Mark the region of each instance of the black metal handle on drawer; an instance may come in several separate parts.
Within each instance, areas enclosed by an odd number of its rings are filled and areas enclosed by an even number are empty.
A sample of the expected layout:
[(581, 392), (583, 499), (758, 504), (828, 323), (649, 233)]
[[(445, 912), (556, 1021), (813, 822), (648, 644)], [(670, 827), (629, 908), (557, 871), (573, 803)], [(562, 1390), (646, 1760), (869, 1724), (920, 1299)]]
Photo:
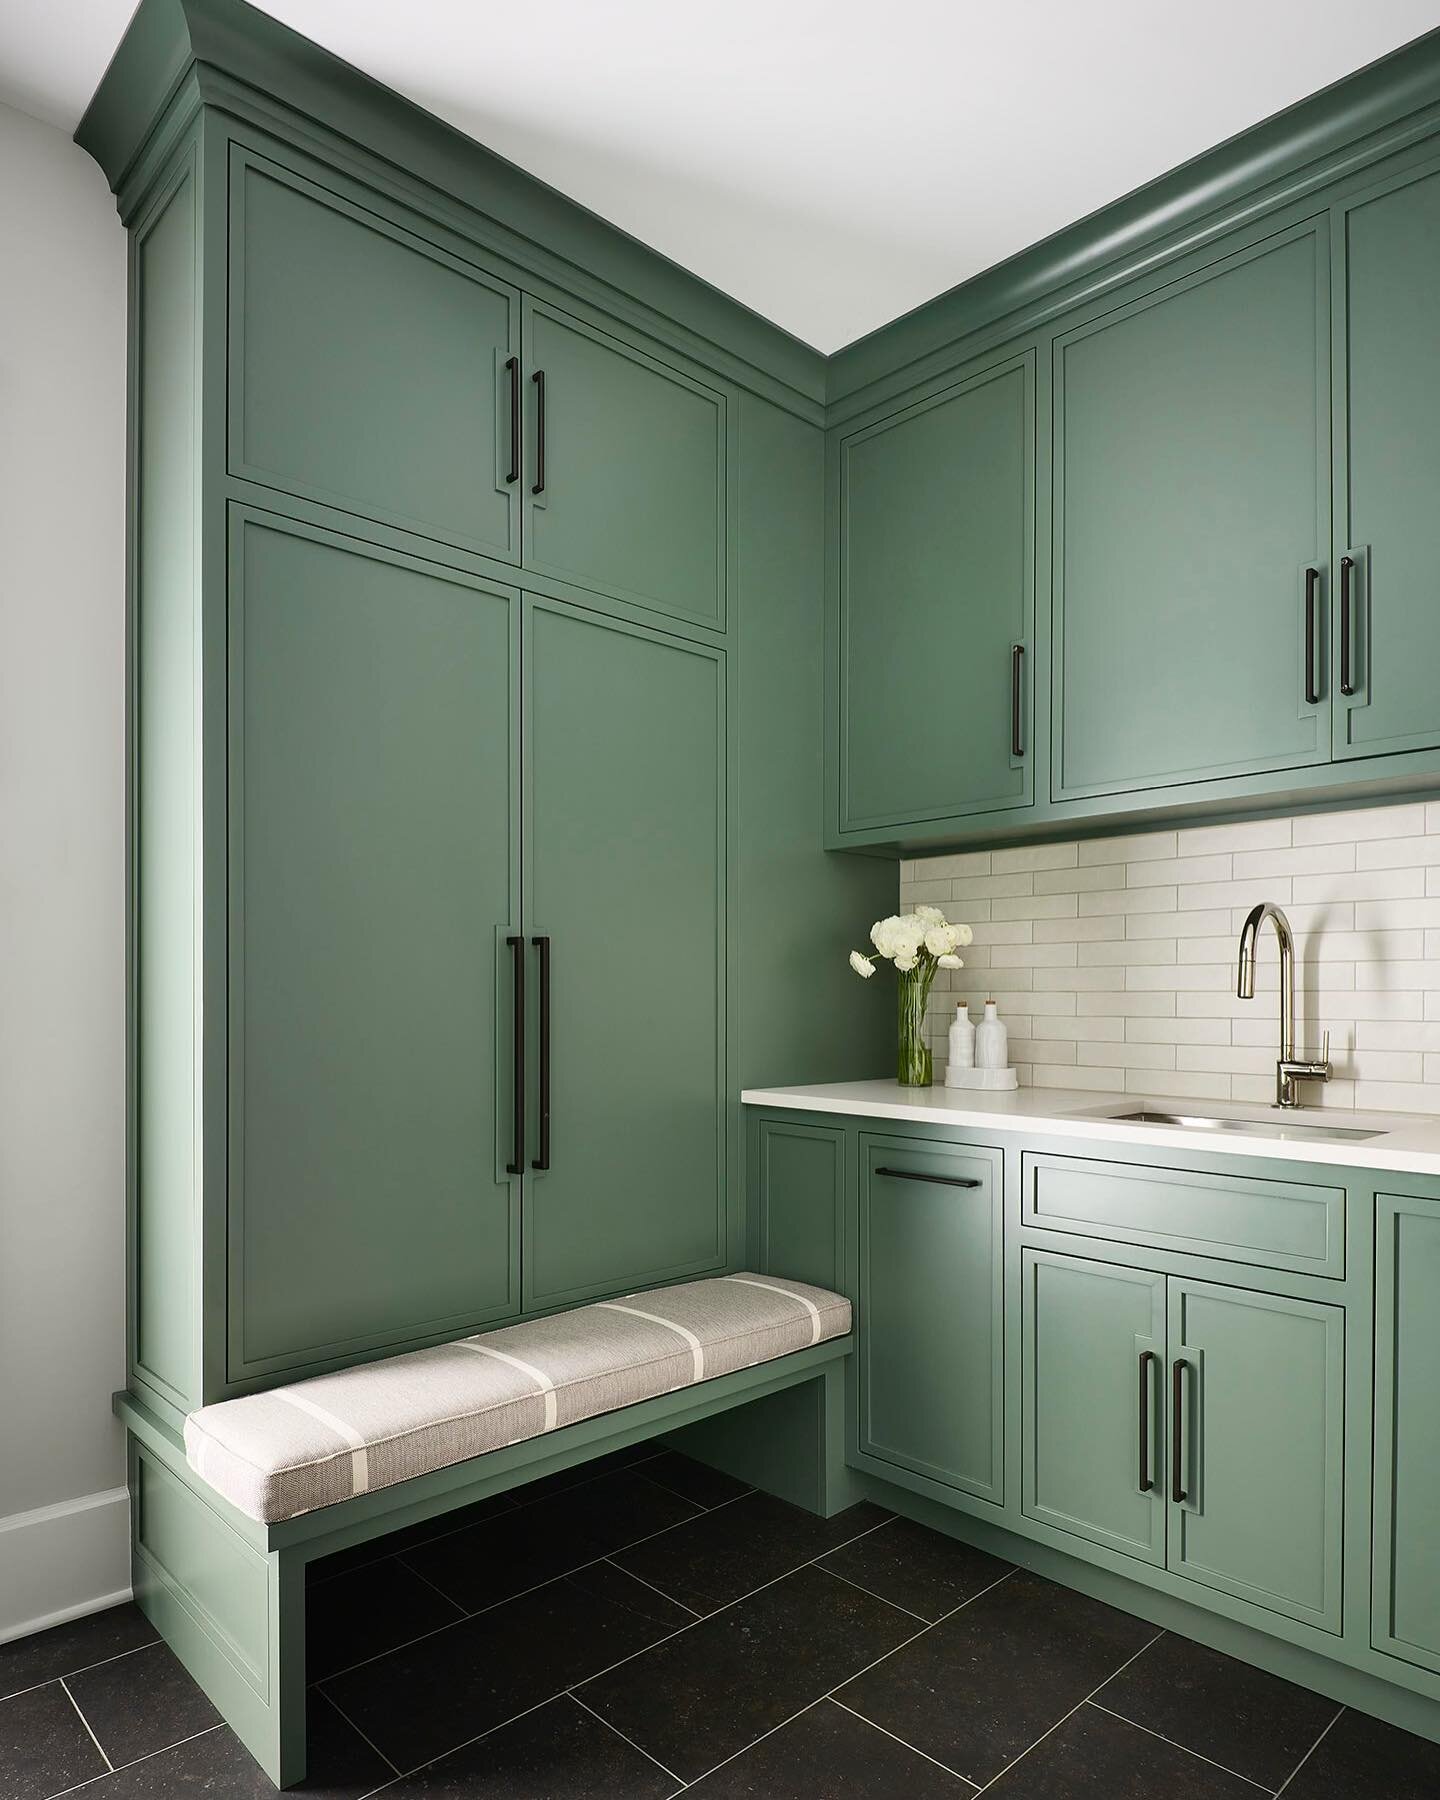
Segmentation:
[(1344, 555), (1340, 560), (1340, 686), (1342, 695), (1349, 697), (1355, 694), (1352, 663), (1352, 582), (1354, 559)]
[(1316, 627), (1318, 570), (1312, 567), (1305, 570), (1305, 697), (1307, 704), (1318, 704), (1320, 696), (1316, 670), (1317, 635)]
[(536, 479), (532, 487), (532, 494), (538, 497), (545, 489), (545, 375), (543, 370), (535, 370), (531, 378), (537, 389), (536, 432)]
[(954, 1177), (918, 1171), (901, 1170), (887, 1167), (880, 1167), (874, 1171), (878, 1175), (897, 1179), (919, 1181), (968, 1189), (980, 1188), (983, 1184), (980, 1179)]
[(525, 980), (524, 957), (525, 941), (523, 936), (511, 935), (505, 939), (512, 952), (513, 994), (513, 1158), (507, 1165), (507, 1173), (522, 1174), (525, 1143), (525, 1090), (526, 1072), (525, 1049)]
[(1151, 1470), (1150, 1425), (1151, 1409), (1149, 1375), (1150, 1366), (1159, 1360), (1154, 1350), (1145, 1350), (1139, 1354), (1139, 1487), (1142, 1493), (1150, 1492), (1155, 1485)]
[(532, 1167), (539, 1172), (550, 1168), (551, 1128), (551, 939), (547, 936), (534, 936), (531, 941), (539, 953), (539, 1153), (532, 1163)]
[(510, 386), (510, 464), (505, 478), (507, 483), (513, 483), (519, 480), (521, 453), (521, 418), (520, 363), (518, 356), (510, 356), (506, 363)]
[(1183, 1455), (1184, 1428), (1183, 1423), (1183, 1409), (1185, 1377), (1190, 1365), (1182, 1359), (1177, 1359), (1172, 1366), (1172, 1459), (1171, 1480), (1172, 1500), (1178, 1504), (1189, 1499), (1184, 1484)]

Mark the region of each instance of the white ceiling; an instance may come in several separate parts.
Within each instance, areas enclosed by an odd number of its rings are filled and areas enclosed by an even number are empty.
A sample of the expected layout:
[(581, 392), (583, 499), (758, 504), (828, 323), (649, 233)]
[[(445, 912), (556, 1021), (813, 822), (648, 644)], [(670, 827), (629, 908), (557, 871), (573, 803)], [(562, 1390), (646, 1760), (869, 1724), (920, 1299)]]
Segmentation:
[[(1220, 0), (1186, 8), (1140, 0), (677, 0), (265, 0), (268, 11), (825, 352), (833, 350), (1440, 23), (1440, 0)], [(0, 6), (0, 98), (71, 130), (82, 112), (132, 11), (131, 0), (5, 0)]]

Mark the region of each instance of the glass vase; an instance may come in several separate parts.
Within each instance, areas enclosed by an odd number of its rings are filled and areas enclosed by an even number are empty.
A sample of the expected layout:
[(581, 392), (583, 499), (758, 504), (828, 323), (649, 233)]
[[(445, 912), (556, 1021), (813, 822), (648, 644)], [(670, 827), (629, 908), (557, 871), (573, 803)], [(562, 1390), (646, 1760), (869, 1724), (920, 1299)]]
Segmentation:
[(922, 1087), (933, 1085), (932, 1053), (927, 1034), (927, 1006), (933, 971), (928, 973), (918, 969), (898, 972), (898, 1083), (903, 1086)]

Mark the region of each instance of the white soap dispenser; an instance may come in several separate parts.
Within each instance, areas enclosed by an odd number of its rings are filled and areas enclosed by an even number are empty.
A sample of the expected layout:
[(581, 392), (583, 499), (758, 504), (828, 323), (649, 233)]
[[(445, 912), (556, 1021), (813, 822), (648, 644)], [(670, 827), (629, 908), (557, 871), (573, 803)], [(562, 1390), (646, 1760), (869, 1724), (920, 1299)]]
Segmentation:
[(993, 999), (986, 1000), (983, 1020), (975, 1030), (975, 1063), (980, 1069), (1001, 1070), (1008, 1068), (1008, 1029), (998, 1016), (997, 1005)]
[(955, 1018), (948, 1031), (948, 1056), (949, 1066), (954, 1069), (971, 1069), (975, 1066), (976, 1054), (976, 1026), (969, 1018), (967, 1001), (957, 1002)]

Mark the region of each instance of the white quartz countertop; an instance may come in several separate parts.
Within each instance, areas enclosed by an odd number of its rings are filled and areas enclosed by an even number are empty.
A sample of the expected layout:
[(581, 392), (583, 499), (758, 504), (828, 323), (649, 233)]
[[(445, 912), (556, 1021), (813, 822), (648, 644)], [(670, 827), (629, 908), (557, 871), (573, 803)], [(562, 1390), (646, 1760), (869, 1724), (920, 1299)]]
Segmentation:
[[(905, 1088), (892, 1081), (877, 1080), (742, 1091), (741, 1099), (746, 1105), (871, 1118), (882, 1121), (947, 1125), (971, 1131), (1044, 1131), (1105, 1145), (1254, 1157), (1271, 1156), (1288, 1160), (1440, 1177), (1440, 1116), (1351, 1112), (1347, 1109), (1302, 1108), (1294, 1118), (1269, 1107), (1127, 1094), (1103, 1096), (1092, 1091), (1032, 1088), (992, 1093), (935, 1086), (925, 1089)], [(1199, 1130), (1119, 1121), (1113, 1115), (1141, 1110), (1208, 1118), (1231, 1118), (1262, 1125), (1262, 1131)], [(1330, 1138), (1313, 1134), (1306, 1126), (1377, 1132), (1374, 1137)]]

